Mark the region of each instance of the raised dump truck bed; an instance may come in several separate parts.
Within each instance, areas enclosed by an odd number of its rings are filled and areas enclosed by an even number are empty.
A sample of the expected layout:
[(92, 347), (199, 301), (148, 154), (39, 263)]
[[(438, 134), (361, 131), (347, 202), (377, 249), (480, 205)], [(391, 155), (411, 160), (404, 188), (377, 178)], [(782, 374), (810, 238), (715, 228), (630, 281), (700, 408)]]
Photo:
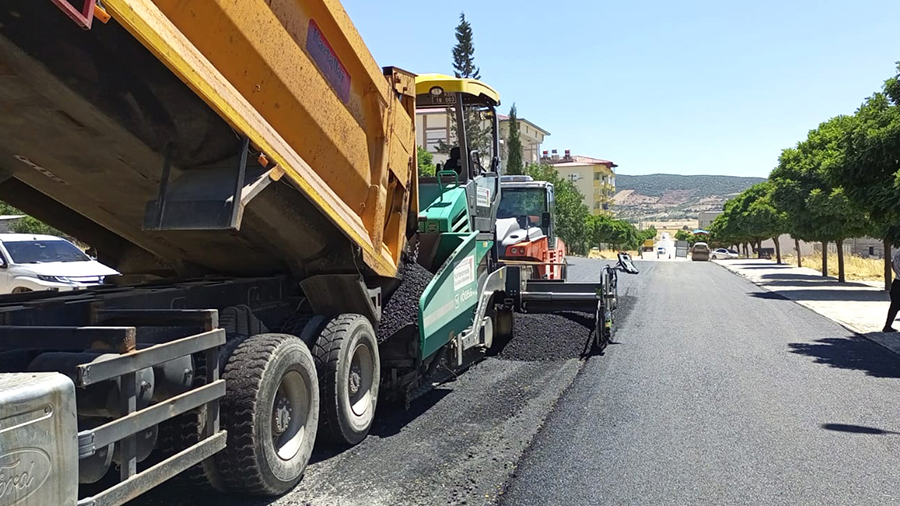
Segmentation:
[(114, 19), (83, 29), (63, 15), (51, 0), (10, 0), (0, 7), (0, 145), (0, 198), (96, 247), (102, 259), (125, 273), (187, 276), (210, 273), (251, 276), (291, 272), (298, 275), (357, 272), (393, 277), (417, 208), (414, 151), (414, 81), (407, 72), (378, 68), (340, 4), (328, 2), (112, 0), (102, 3)]

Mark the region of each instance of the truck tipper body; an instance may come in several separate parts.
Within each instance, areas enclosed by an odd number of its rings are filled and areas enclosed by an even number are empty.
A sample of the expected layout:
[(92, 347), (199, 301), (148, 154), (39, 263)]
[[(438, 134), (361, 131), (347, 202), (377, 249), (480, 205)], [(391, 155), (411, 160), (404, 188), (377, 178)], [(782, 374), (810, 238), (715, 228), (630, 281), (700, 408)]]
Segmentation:
[(352, 272), (358, 267), (382, 276), (395, 276), (406, 236), (418, 210), (414, 172), (414, 82), (411, 73), (378, 67), (338, 2), (320, 2), (115, 0), (102, 3), (114, 19), (84, 31), (50, 1), (8, 1), (0, 11), (5, 113), (0, 120), (0, 167), (7, 178), (0, 186), (0, 198), (96, 247), (103, 260), (125, 273), (194, 276), (210, 273), (246, 276), (291, 272), (300, 274)]
[[(505, 301), (506, 271), (495, 264), (494, 228), (499, 192), (498, 93), (482, 83), (440, 76), (422, 77), (377, 65), (338, 1), (125, 0), (10, 0), (0, 8), (0, 199), (93, 247), (101, 260), (124, 274), (115, 284), (63, 293), (31, 292), (0, 298), (0, 463), (21, 486), (5, 489), (0, 505), (119, 505), (170, 479), (240, 493), (278, 495), (299, 482), (317, 440), (343, 448), (365, 439), (380, 400), (415, 398), (442, 364), (453, 368), (491, 345), (497, 304)], [(464, 155), (457, 171), (422, 180), (417, 176), (414, 120), (417, 102), (454, 111), (461, 124), (469, 107), (491, 120), (491, 152), (469, 151), (466, 138), (456, 140)], [(21, 478), (26, 468), (40, 474), (39, 480)], [(497, 331), (511, 333), (510, 318)]]

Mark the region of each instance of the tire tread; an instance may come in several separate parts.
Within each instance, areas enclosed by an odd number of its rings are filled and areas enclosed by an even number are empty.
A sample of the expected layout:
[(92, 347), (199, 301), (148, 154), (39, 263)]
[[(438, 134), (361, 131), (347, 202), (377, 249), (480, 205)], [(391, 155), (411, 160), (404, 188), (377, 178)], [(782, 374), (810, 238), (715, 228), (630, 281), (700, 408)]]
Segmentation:
[(267, 442), (258, 441), (254, 428), (257, 416), (257, 395), (262, 387), (264, 374), (271, 358), (285, 341), (295, 337), (281, 334), (261, 334), (246, 340), (239, 344), (225, 366), (223, 377), (226, 381), (227, 392), (221, 403), (222, 421), (228, 433), (227, 447), (216, 455), (217, 467), (224, 485), (228, 489), (256, 495), (270, 495), (280, 492), (271, 487), (266, 481), (259, 466), (256, 447)]

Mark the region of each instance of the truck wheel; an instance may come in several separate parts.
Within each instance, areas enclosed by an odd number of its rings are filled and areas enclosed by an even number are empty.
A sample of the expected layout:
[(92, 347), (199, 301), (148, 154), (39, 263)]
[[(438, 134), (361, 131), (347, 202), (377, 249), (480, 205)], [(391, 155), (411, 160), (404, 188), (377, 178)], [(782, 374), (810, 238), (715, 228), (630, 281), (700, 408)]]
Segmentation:
[[(201, 441), (206, 419), (205, 406), (163, 421), (159, 426), (157, 449), (159, 461), (171, 457), (180, 452)], [(215, 458), (211, 457), (192, 467), (175, 477), (171, 482), (176, 486), (196, 491), (211, 488), (220, 491), (225, 489), (216, 466)], [(237, 334), (229, 334), (225, 345), (220, 348), (220, 369), (222, 369), (236, 349), (249, 336)], [(194, 379), (192, 388), (197, 388), (205, 384), (207, 380), (205, 358), (203, 353), (196, 353), (194, 357)]]
[(296, 337), (284, 334), (259, 334), (241, 342), (226, 363), (223, 377), (226, 381), (226, 394), (221, 403), (222, 428), (228, 431), (226, 448), (216, 455), (216, 465), (226, 488), (233, 491), (259, 495), (278, 495), (287, 491), (299, 482), (312, 452), (317, 430), (319, 407), (319, 392), (313, 359), (307, 346)]
[(372, 424), (377, 403), (380, 378), (380, 358), (374, 330), (368, 319), (358, 314), (343, 314), (331, 319), (320, 333), (313, 350), (319, 381), (321, 405), (322, 435), (335, 445), (353, 445), (359, 443), (367, 436)]

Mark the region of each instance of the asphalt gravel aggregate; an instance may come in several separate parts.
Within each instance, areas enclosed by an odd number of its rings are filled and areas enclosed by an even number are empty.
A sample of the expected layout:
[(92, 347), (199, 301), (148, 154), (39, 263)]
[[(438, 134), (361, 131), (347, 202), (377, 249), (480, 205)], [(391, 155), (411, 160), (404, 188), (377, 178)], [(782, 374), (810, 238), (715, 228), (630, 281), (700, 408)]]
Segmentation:
[(514, 331), (512, 339), (502, 347), (497, 355), (500, 359), (542, 362), (585, 357), (590, 353), (594, 326), (594, 315), (586, 313), (567, 312), (565, 313), (537, 314), (520, 313), (515, 315)]
[(377, 338), (379, 342), (383, 342), (393, 335), (403, 327), (411, 324), (416, 325), (418, 321), (419, 299), (435, 275), (417, 263), (403, 263), (398, 272), (401, 281), (399, 286), (390, 296), (382, 308), (382, 317), (377, 330)]

